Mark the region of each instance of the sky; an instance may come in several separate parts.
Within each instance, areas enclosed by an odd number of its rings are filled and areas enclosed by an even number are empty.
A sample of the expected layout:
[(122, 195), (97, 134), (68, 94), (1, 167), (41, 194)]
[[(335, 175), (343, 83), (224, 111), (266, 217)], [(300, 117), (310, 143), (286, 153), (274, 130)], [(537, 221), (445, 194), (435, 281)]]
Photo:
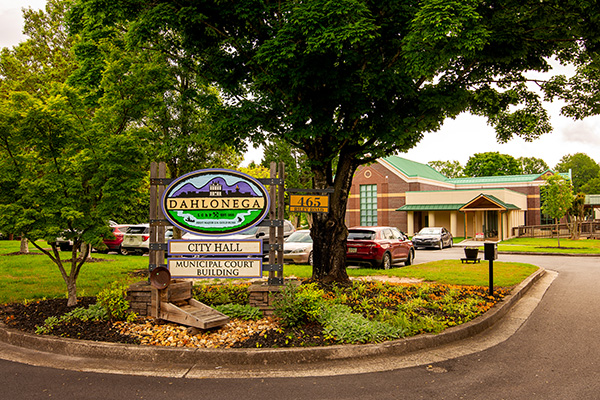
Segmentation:
[[(516, 157), (534, 157), (543, 159), (551, 169), (566, 155), (578, 153), (585, 153), (600, 164), (600, 117), (590, 117), (580, 121), (576, 121), (560, 115), (560, 103), (556, 102), (551, 104), (545, 103), (550, 115), (554, 131), (531, 142), (516, 138), (505, 144), (498, 144), (492, 127), (488, 126), (485, 118), (463, 113), (454, 120), (447, 120), (439, 131), (427, 133), (417, 146), (407, 152), (397, 155), (411, 160), (423, 163), (431, 161), (448, 161), (457, 160), (464, 166), (473, 154), (487, 152), (498, 152)], [(12, 47), (27, 38), (22, 34), (23, 24), (21, 8), (29, 8), (38, 9), (45, 7), (46, 0), (0, 0), (0, 47)], [(258, 163), (262, 158), (262, 148), (255, 149), (249, 144), (249, 150), (246, 154), (244, 164), (254, 161)]]

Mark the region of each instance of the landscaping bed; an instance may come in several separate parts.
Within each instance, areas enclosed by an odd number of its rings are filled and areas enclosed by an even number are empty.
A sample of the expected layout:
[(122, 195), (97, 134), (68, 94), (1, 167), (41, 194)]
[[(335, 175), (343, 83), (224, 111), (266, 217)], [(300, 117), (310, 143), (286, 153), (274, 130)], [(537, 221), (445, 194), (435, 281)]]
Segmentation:
[[(6, 326), (26, 332), (97, 341), (179, 347), (228, 348), (262, 348), (323, 346), (345, 343), (373, 343), (426, 333), (437, 333), (449, 327), (464, 323), (484, 313), (509, 293), (509, 288), (497, 288), (493, 296), (488, 295), (487, 288), (476, 286), (446, 285), (429, 283), (403, 284), (360, 281), (350, 285), (321, 287), (315, 284), (302, 285), (298, 288), (286, 288), (276, 310), (276, 316), (265, 317), (247, 307), (247, 285), (204, 285), (194, 290), (194, 298), (215, 307), (229, 305), (231, 322), (223, 327), (202, 331), (150, 318), (141, 318), (118, 321), (103, 319), (69, 318), (57, 323), (62, 316), (74, 314), (73, 309), (66, 306), (66, 299), (37, 300), (25, 303), (13, 303), (0, 306), (0, 315)], [(85, 309), (95, 304), (95, 297), (79, 298), (78, 308)], [(48, 324), (48, 318), (53, 318), (53, 324)]]

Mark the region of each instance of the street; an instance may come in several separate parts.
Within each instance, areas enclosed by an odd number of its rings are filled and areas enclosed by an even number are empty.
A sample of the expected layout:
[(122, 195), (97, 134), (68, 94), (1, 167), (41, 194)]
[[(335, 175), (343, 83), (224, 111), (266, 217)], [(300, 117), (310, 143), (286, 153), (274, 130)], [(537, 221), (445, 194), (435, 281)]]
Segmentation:
[[(500, 254), (498, 260), (531, 263), (559, 273), (556, 277), (537, 306), (516, 332), (499, 343), (480, 351), (468, 349), (469, 340), (462, 345), (468, 348), (457, 357), (405, 368), (400, 360), (381, 360), (393, 366), (386, 371), (323, 376), (297, 376), (244, 379), (205, 379), (153, 377), (81, 372), (29, 366), (24, 364), (0, 360), (0, 383), (4, 399), (72, 398), (77, 399), (193, 399), (206, 397), (212, 399), (484, 399), (597, 399), (600, 391), (600, 336), (597, 319), (600, 314), (600, 298), (598, 269), (600, 265), (598, 257), (506, 255)], [(462, 247), (442, 250), (419, 250), (415, 263), (444, 258), (460, 258)], [(435, 350), (428, 356), (435, 360)], [(362, 360), (351, 360), (357, 366)], [(261, 369), (260, 364), (248, 368)]]

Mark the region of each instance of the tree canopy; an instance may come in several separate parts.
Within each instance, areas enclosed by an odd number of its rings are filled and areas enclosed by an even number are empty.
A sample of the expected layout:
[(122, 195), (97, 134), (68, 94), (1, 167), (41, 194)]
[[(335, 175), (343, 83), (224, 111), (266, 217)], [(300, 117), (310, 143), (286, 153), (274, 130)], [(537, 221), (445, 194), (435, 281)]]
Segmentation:
[(559, 172), (567, 173), (571, 170), (572, 178), (572, 182), (575, 192), (577, 193), (581, 191), (582, 187), (590, 182), (594, 179), (600, 178), (600, 165), (590, 157), (583, 153), (575, 153), (577, 154), (567, 155), (561, 158), (555, 168)]
[(522, 174), (523, 170), (519, 161), (510, 155), (502, 154), (498, 152), (486, 152), (475, 154), (469, 158), (463, 172), (465, 176), (473, 177), (490, 176), (496, 176), (515, 175)]
[[(315, 242), (313, 279), (345, 281), (345, 245), (347, 233), (344, 220), (353, 174), (357, 167), (383, 156), (410, 149), (428, 132), (439, 129), (444, 120), (466, 111), (486, 117), (496, 129), (498, 141), (504, 142), (516, 135), (530, 141), (551, 129), (539, 95), (527, 88), (527, 71), (549, 71), (548, 57), (558, 54), (566, 62), (582, 53), (594, 51), (595, 39), (588, 30), (595, 22), (587, 18), (597, 10), (596, 0), (574, 3), (502, 0), (493, 1), (433, 0), (416, 1), (412, 0), (346, 0), (334, 2), (324, 0), (269, 2), (250, 0), (244, 2), (204, 0), (189, 2), (166, 0), (128, 0), (108, 4), (103, 0), (78, 0), (73, 19), (83, 21), (76, 30), (87, 40), (113, 35), (116, 30), (125, 29), (128, 42), (170, 54), (184, 53), (195, 61), (195, 67), (207, 82), (219, 89), (224, 102), (212, 104), (219, 112), (214, 127), (232, 143), (249, 139), (257, 145), (278, 137), (306, 154), (316, 188), (334, 187), (329, 215), (316, 215), (311, 233)], [(87, 54), (93, 59), (94, 47), (90, 46)]]

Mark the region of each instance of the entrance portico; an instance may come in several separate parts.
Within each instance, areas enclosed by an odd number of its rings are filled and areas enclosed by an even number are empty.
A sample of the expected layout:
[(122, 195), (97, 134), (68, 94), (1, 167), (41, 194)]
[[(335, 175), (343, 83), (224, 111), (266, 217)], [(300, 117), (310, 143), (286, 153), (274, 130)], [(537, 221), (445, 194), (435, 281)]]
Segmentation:
[(424, 227), (431, 226), (442, 226), (447, 228), (453, 236), (484, 240), (502, 240), (510, 237), (510, 233), (515, 226), (524, 225), (527, 197), (520, 193), (505, 189), (494, 189), (485, 191), (471, 190), (438, 191), (422, 192), (406, 192), (406, 204), (397, 211), (407, 212), (407, 233), (410, 237)]

